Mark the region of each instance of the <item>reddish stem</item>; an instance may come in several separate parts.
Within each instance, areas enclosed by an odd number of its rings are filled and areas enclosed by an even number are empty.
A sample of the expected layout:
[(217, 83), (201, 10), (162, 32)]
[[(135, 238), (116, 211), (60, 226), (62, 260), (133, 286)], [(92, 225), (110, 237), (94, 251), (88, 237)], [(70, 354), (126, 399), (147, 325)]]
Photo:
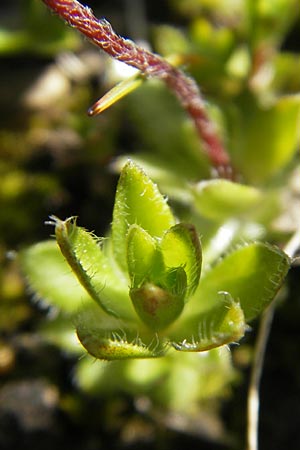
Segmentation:
[(163, 80), (169, 88), (173, 90), (179, 100), (194, 122), (199, 135), (202, 140), (204, 148), (213, 166), (220, 172), (230, 170), (230, 159), (218, 136), (215, 125), (211, 120), (207, 114), (204, 103), (197, 85), (192, 79), (187, 76), (180, 70), (174, 67), (161, 57), (138, 46), (135, 43), (116, 34), (109, 23), (104, 19), (97, 19), (93, 14), (90, 8), (82, 5), (76, 0), (42, 0), (45, 4), (65, 20), (70, 25), (76, 28), (95, 44), (107, 53), (114, 58), (140, 70), (145, 77), (151, 77)]

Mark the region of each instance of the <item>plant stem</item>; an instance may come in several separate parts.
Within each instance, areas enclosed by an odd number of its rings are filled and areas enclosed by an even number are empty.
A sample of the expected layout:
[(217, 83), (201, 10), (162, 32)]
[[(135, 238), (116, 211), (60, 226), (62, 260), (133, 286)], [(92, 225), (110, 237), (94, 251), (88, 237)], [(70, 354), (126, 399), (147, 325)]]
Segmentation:
[(261, 320), (259, 327), (257, 339), (254, 351), (254, 358), (252, 366), (248, 394), (247, 414), (248, 418), (247, 423), (247, 450), (258, 450), (259, 420), (259, 410), (260, 406), (259, 391), (266, 349), (275, 309), (276, 303), (274, 300), (264, 313)]
[(77, 0), (43, 0), (44, 3), (66, 21), (70, 25), (74, 27), (82, 33), (96, 45), (102, 49), (112, 57), (129, 65), (139, 70), (147, 78), (157, 78), (163, 80), (166, 84), (175, 94), (194, 122), (198, 133), (203, 143), (203, 147), (212, 165), (221, 173), (228, 174), (232, 173), (229, 156), (222, 143), (218, 135), (216, 127), (214, 123), (207, 114), (204, 101), (201, 96), (199, 89), (195, 81), (173, 66), (160, 56), (136, 45), (133, 41), (124, 38), (115, 33), (108, 21), (104, 19), (97, 19), (92, 12), (90, 8), (82, 5)]
[[(259, 445), (258, 441), (259, 433), (259, 412), (260, 406), (259, 391), (267, 343), (270, 335), (272, 323), (277, 303), (278, 296), (277, 296), (263, 314), (259, 327), (257, 340), (255, 345), (254, 358), (252, 366), (248, 391), (247, 420), (247, 450), (259, 450)], [(290, 257), (292, 262), (296, 254), (300, 247), (300, 230), (297, 230), (284, 248), (285, 253)]]

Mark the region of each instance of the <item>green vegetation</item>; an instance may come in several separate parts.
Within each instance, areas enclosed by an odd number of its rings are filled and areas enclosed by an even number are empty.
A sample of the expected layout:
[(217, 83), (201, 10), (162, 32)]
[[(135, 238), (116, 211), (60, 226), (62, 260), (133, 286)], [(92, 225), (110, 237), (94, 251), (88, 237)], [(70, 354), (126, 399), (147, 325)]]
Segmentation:
[[(152, 29), (152, 43), (155, 51), (194, 78), (205, 100), (205, 111), (230, 159), (230, 169), (213, 165), (201, 134), (176, 97), (159, 78), (148, 78), (139, 72), (128, 75), (120, 63), (109, 59), (48, 11), (41, 1), (31, 0), (24, 6), (22, 23), (15, 31), (4, 25), (0, 31), (0, 56), (19, 62), (25, 51), (27, 60), (39, 61), (36, 75), (16, 76), (16, 88), (3, 91), (3, 125), (0, 130), (1, 268), (2, 291), (0, 308), (1, 348), (12, 348), (10, 337), (25, 327), (74, 358), (74, 380), (79, 391), (108, 399), (121, 395), (149, 399), (151, 411), (178, 412), (190, 418), (204, 413), (216, 418), (223, 397), (229, 398), (234, 384), (241, 376), (231, 357), (230, 344), (240, 343), (240, 355), (256, 321), (280, 292), (281, 298), (286, 296), (285, 280), (296, 254), (284, 251), (291, 237), (299, 232), (299, 187), (300, 63), (299, 54), (285, 49), (286, 38), (299, 20), (299, 2), (295, 0), (226, 1), (170, 0), (169, 7), (180, 26), (158, 25)], [(104, 97), (97, 103), (99, 112), (111, 107), (97, 118), (87, 117), (85, 112), (98, 94)], [(29, 301), (32, 297), (52, 312), (47, 318)], [(253, 353), (245, 346), (246, 364)], [(0, 373), (10, 373), (10, 365), (0, 369)]]

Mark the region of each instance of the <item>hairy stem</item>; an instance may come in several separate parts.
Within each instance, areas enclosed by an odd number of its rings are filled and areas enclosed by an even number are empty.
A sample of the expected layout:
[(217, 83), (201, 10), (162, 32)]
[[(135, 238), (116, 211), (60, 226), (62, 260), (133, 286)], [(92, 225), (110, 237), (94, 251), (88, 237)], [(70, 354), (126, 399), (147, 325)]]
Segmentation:
[(160, 56), (138, 46), (130, 40), (122, 37), (115, 33), (108, 21), (104, 19), (97, 19), (89, 8), (80, 4), (77, 0), (43, 0), (44, 3), (61, 17), (70, 25), (76, 28), (95, 44), (102, 49), (112, 57), (129, 65), (139, 70), (146, 78), (157, 78), (163, 80), (169, 88), (173, 90), (182, 105), (186, 110), (194, 122), (199, 135), (203, 143), (204, 149), (208, 156), (212, 165), (220, 172), (230, 173), (230, 159), (218, 135), (215, 124), (211, 120), (208, 115), (197, 84), (180, 70), (174, 67)]

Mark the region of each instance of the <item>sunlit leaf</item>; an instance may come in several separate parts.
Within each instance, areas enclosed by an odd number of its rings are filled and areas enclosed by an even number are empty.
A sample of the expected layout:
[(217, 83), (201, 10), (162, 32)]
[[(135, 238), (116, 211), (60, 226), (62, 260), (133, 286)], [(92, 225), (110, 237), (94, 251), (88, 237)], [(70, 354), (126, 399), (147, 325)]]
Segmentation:
[(119, 181), (116, 195), (113, 215), (112, 230), (112, 238), (113, 250), (116, 258), (121, 267), (125, 270), (127, 269), (126, 252), (126, 236), (130, 225), (137, 224), (152, 236), (158, 238), (162, 237), (165, 231), (175, 224), (175, 220), (166, 200), (160, 193), (157, 187), (144, 172), (140, 167), (129, 161), (122, 170)]
[(102, 113), (105, 110), (137, 88), (142, 84), (144, 79), (139, 74), (135, 74), (134, 76), (120, 82), (108, 92), (100, 99), (88, 110), (88, 114), (92, 116)]
[(247, 322), (258, 316), (273, 299), (282, 285), (290, 266), (290, 259), (279, 248), (263, 243), (258, 242), (242, 246), (226, 256), (202, 276), (197, 290), (191, 301), (186, 305), (185, 312), (189, 317), (200, 312), (208, 311), (215, 305), (218, 300), (217, 292), (228, 292), (234, 300), (239, 302), (245, 316), (246, 323)]
[[(61, 312), (50, 319), (41, 323), (38, 328), (38, 332), (42, 337), (56, 346), (74, 355), (81, 356), (84, 351), (76, 335), (75, 325), (74, 327), (74, 311), (69, 311), (73, 313), (73, 314), (67, 314), (65, 312)], [(84, 308), (90, 306), (90, 301), (88, 305), (87, 302), (80, 310), (84, 310)], [(76, 309), (75, 316), (80, 311)]]
[(21, 267), (26, 276), (27, 281), (31, 290), (36, 293), (37, 296), (64, 311), (69, 312), (74, 312), (88, 301), (92, 301), (89, 295), (82, 286), (72, 272), (70, 267), (61, 253), (59, 248), (55, 240), (48, 240), (34, 245), (21, 252), (19, 256)]
[(221, 220), (243, 215), (256, 208), (257, 208), (262, 201), (263, 197), (262, 193), (254, 187), (243, 185), (226, 180), (218, 179), (198, 183), (193, 189), (195, 201), (195, 205), (200, 214), (210, 219)]
[(243, 311), (238, 303), (234, 301), (227, 292), (216, 294), (218, 304), (212, 308), (209, 312), (197, 314), (187, 319), (182, 318), (176, 328), (169, 333), (172, 340), (172, 344), (177, 350), (184, 351), (192, 351), (196, 352), (209, 350), (222, 345), (239, 341), (244, 334), (246, 327)]
[(244, 98), (241, 102), (239, 111), (235, 118), (231, 147), (233, 154), (235, 164), (247, 180), (253, 182), (262, 183), (285, 168), (287, 164), (291, 161), (298, 147), (299, 141), (300, 107), (300, 95), (293, 95), (280, 98), (273, 106), (266, 109), (256, 104), (253, 98)]
[(131, 303), (127, 294), (127, 289), (126, 280), (114, 273), (110, 264), (107, 258), (101, 249), (99, 239), (92, 234), (77, 226), (75, 222), (72, 218), (65, 221), (54, 218), (55, 222), (55, 229), (56, 237), (62, 253), (80, 282), (89, 294), (103, 309), (107, 313), (117, 317), (121, 317), (130, 319), (134, 319), (134, 312)]
[(140, 287), (142, 283), (158, 278), (165, 269), (164, 266), (161, 253), (158, 248), (157, 242), (147, 232), (137, 225), (132, 225), (129, 229), (127, 237), (127, 252), (128, 270), (132, 283), (132, 287)]
[(82, 344), (91, 355), (99, 359), (108, 360), (118, 360), (134, 358), (152, 358), (164, 355), (165, 347), (156, 340), (149, 339), (147, 343), (143, 342), (141, 332), (134, 328), (129, 328), (128, 324), (111, 317), (104, 318), (98, 317), (96, 310), (86, 310), (78, 314), (76, 321), (76, 327), (78, 338)]

